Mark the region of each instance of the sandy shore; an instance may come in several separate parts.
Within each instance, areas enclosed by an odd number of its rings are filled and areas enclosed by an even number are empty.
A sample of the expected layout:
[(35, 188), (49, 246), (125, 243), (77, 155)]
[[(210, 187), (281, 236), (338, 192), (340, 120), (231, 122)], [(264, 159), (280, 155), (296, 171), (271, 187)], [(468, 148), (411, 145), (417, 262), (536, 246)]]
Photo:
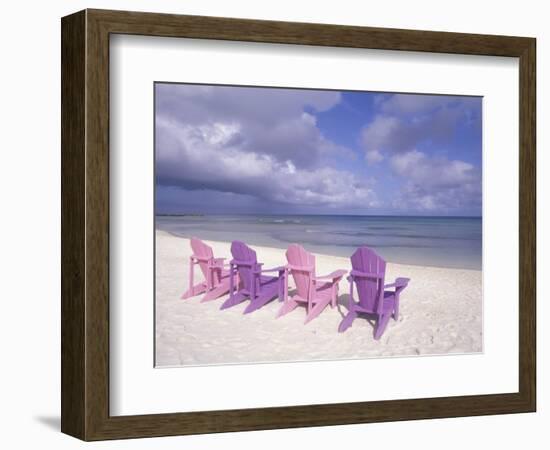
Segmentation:
[[(200, 303), (201, 295), (185, 300), (179, 299), (188, 286), (188, 261), (190, 249), (188, 240), (157, 230), (156, 238), (156, 366), (168, 366), (359, 358), (385, 356), (402, 356), (481, 352), (482, 348), (482, 271), (401, 265), (388, 263), (386, 283), (392, 282), (398, 276), (411, 278), (411, 282), (401, 296), (399, 321), (390, 320), (385, 333), (379, 341), (373, 340), (373, 325), (361, 317), (355, 320), (352, 327), (344, 333), (337, 333), (338, 325), (347, 311), (349, 285), (345, 278), (341, 283), (337, 309), (326, 308), (317, 319), (304, 326), (305, 310), (300, 308), (278, 319), (274, 318), (281, 305), (276, 299), (252, 314), (242, 315), (248, 301), (221, 312), (219, 308), (225, 297), (206, 303)], [(337, 269), (350, 269), (350, 259), (316, 254), (317, 274), (325, 274)], [(254, 246), (259, 260), (267, 268), (281, 265), (286, 262), (283, 249)], [(216, 257), (230, 257), (230, 243), (206, 241), (213, 249)], [(202, 278), (196, 271), (196, 280)]]

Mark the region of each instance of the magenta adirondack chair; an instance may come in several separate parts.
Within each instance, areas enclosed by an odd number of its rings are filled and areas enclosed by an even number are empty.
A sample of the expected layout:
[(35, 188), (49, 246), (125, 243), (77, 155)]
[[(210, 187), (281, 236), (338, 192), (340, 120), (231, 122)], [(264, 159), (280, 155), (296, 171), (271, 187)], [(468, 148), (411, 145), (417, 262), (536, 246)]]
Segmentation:
[[(186, 299), (202, 293), (206, 293), (200, 301), (204, 302), (215, 299), (227, 293), (230, 287), (229, 270), (224, 268), (224, 262), (225, 258), (214, 258), (213, 252), (212, 248), (197, 238), (194, 237), (190, 239), (190, 243), (193, 253), (190, 257), (189, 268), (189, 289), (182, 295), (181, 299)], [(194, 285), (194, 270), (195, 264), (199, 266), (205, 280)]]
[(296, 294), (289, 298), (285, 288), (285, 294), (284, 303), (277, 315), (279, 317), (288, 313), (295, 309), (301, 303), (306, 305), (306, 316), (305, 323), (307, 323), (319, 315), (330, 302), (331, 307), (335, 307), (338, 295), (339, 280), (348, 272), (345, 270), (338, 270), (323, 276), (316, 276), (315, 257), (313, 254), (309, 253), (301, 246), (297, 244), (291, 244), (287, 250), (286, 255), (288, 263), (287, 270), (293, 277), (296, 287)]
[[(246, 314), (252, 312), (260, 308), (276, 297), (281, 298), (284, 292), (285, 278), (285, 267), (278, 267), (270, 269), (262, 269), (263, 264), (257, 262), (256, 252), (244, 243), (239, 241), (233, 241), (231, 247), (231, 251), (233, 258), (230, 262), (230, 282), (229, 297), (222, 305), (220, 309), (225, 309), (236, 305), (250, 298), (250, 303), (243, 312)], [(270, 272), (277, 272), (278, 276), (266, 276), (261, 274)], [(241, 281), (241, 286), (237, 287), (237, 276)]]
[[(342, 321), (339, 326), (339, 332), (343, 332), (352, 325), (353, 320), (361, 313), (374, 317), (376, 321), (374, 333), (374, 338), (379, 339), (384, 332), (390, 318), (398, 319), (399, 309), (399, 297), (401, 292), (408, 284), (409, 278), (397, 278), (394, 283), (384, 285), (385, 279), (386, 262), (370, 248), (365, 246), (357, 249), (351, 258), (352, 270), (348, 278), (350, 285), (349, 311)], [(353, 288), (356, 284), (359, 302), (355, 303), (353, 295)], [(387, 288), (394, 288), (394, 290), (386, 291)]]

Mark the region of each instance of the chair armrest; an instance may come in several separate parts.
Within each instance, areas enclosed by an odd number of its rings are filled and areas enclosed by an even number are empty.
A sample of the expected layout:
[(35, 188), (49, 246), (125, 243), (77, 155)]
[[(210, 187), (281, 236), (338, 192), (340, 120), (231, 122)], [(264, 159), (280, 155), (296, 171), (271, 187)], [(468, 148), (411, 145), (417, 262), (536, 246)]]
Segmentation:
[(300, 266), (289, 264), (285, 267), (289, 270), (292, 270), (308, 272), (313, 272), (314, 270), (314, 266)]
[(277, 267), (268, 269), (264, 269), (257, 271), (254, 272), (256, 273), (273, 272), (277, 271), (278, 272), (286, 270), (286, 267), (284, 266), (281, 266)]
[(253, 267), (254, 265), (262, 267), (263, 263), (250, 263), (245, 261), (241, 261), (233, 259), (232, 259), (229, 264), (238, 265), (243, 265), (249, 267)]
[(388, 284), (384, 286), (384, 289), (389, 288), (395, 287), (396, 288), (403, 288), (407, 286), (410, 279), (408, 278), (397, 278), (394, 283)]
[(226, 258), (214, 258), (210, 264), (209, 262), (209, 266), (212, 267), (220, 267), (224, 266), (224, 262)]
[(342, 278), (347, 272), (347, 270), (337, 270), (329, 274), (321, 276), (318, 276), (314, 277), (314, 280), (325, 280), (329, 279), (330, 280), (334, 280), (340, 278)]

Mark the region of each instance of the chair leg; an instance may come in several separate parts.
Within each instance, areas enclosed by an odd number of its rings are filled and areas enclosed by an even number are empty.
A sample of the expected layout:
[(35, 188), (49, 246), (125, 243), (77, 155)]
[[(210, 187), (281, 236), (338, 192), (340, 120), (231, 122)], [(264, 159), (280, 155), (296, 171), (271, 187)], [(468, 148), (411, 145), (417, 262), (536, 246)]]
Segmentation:
[(248, 296), (244, 294), (240, 293), (238, 293), (232, 296), (231, 296), (221, 305), (220, 309), (222, 310), (236, 305), (244, 301)]
[(317, 302), (308, 313), (305, 320), (304, 324), (306, 324), (318, 316), (326, 307), (330, 302), (330, 299), (328, 299), (324, 301)]
[(394, 305), (393, 316), (393, 317), (395, 321), (397, 321), (399, 316), (399, 297), (397, 293), (396, 296)]
[(279, 310), (276, 316), (278, 318), (292, 311), (299, 305), (298, 302), (297, 302), (292, 299), (287, 299), (287, 300)]
[(182, 294), (181, 299), (187, 299), (193, 297), (206, 291), (206, 286), (205, 283), (203, 283), (193, 286), (191, 286), (186, 292)]
[(353, 311), (349, 311), (340, 324), (338, 330), (339, 332), (343, 332), (347, 330), (352, 324), (354, 320), (357, 316), (357, 312)]
[(247, 314), (259, 309), (270, 301), (275, 298), (277, 294), (275, 293), (271, 293), (273, 294), (261, 295), (257, 297), (253, 300), (250, 303), (245, 309), (243, 313), (243, 314)]
[(331, 304), (331, 308), (333, 308), (336, 306), (336, 302), (338, 293), (338, 284), (334, 284), (332, 287)]
[(212, 289), (204, 295), (200, 303), (210, 301), (216, 299), (229, 291), (229, 287), (227, 282), (222, 282), (222, 283)]
[(391, 315), (390, 313), (378, 317), (380, 318), (377, 319), (374, 335), (374, 339), (376, 340), (380, 339), (386, 328)]

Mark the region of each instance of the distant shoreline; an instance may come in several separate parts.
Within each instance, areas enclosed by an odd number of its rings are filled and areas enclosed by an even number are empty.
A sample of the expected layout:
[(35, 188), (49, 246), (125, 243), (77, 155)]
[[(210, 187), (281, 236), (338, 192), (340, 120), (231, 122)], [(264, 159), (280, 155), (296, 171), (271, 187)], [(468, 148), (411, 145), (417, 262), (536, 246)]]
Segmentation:
[(482, 269), (482, 220), (473, 218), (393, 217), (325, 216), (272, 215), (268, 216), (250, 215), (222, 215), (194, 216), (190, 215), (156, 216), (155, 227), (185, 237), (195, 236), (201, 239), (228, 242), (235, 240), (242, 240), (253, 246), (265, 246), (273, 248), (287, 248), (290, 243), (299, 243), (313, 253), (326, 254), (349, 257), (357, 247), (365, 245), (374, 249), (387, 261), (427, 266)]
[(430, 215), (398, 215), (392, 214), (388, 215), (378, 214), (367, 215), (355, 214), (310, 214), (266, 213), (176, 213), (170, 214), (160, 213), (156, 213), (154, 217), (196, 217), (219, 216), (235, 216), (258, 217), (284, 216), (295, 217), (358, 217), (381, 218), (411, 218), (409, 219), (420, 218), (447, 219), (477, 219), (482, 220), (482, 216), (474, 216)]
[[(409, 263), (387, 260), (386, 262), (394, 266), (401, 266), (422, 268), (429, 269), (437, 269), (453, 271), (482, 272), (482, 268), (452, 267), (441, 265), (425, 263)], [(175, 232), (166, 230), (159, 228), (155, 228), (155, 240), (160, 236), (166, 236), (180, 240), (190, 241), (189, 240), (191, 236), (186, 236), (178, 234)], [(254, 244), (254, 248), (259, 251), (265, 250), (276, 251), (285, 250), (286, 247), (282, 246), (273, 246), (262, 244)], [(340, 254), (333, 254), (324, 252), (312, 251), (317, 256), (334, 258), (347, 261), (349, 260), (349, 256), (344, 256)], [(209, 244), (230, 245), (231, 241), (219, 239), (205, 239), (204, 241)]]
[(194, 213), (186, 213), (184, 214), (155, 214), (155, 217), (204, 217), (205, 215), (206, 214)]

